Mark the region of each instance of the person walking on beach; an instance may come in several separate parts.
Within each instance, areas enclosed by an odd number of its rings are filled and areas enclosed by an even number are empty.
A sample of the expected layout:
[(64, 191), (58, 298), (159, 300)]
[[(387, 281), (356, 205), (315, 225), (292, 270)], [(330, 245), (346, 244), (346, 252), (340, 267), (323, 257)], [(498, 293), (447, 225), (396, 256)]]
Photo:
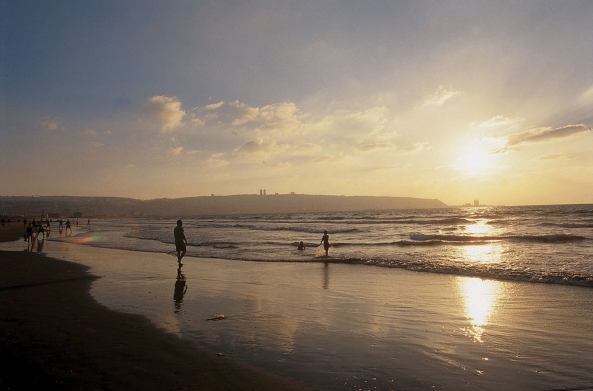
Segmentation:
[(181, 260), (186, 253), (187, 242), (182, 225), (182, 220), (177, 220), (177, 225), (174, 229), (174, 233), (175, 243), (177, 254), (178, 262), (181, 266)]
[(303, 251), (305, 250), (305, 246), (303, 241), (301, 241), (297, 248), (297, 250)]
[(329, 236), (326, 230), (325, 232), (324, 230), (324, 234), (321, 240), (320, 245), (322, 242), (325, 250), (325, 255), (327, 258), (330, 245), (329, 242)]

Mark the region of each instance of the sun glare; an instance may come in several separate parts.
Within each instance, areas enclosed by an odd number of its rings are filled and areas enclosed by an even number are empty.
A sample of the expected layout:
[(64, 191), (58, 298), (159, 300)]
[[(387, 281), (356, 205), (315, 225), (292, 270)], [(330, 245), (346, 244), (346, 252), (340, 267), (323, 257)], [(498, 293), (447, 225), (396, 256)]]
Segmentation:
[(470, 175), (481, 175), (486, 173), (492, 169), (494, 165), (493, 156), (491, 152), (492, 148), (486, 140), (475, 140), (462, 146), (458, 151), (458, 158), (455, 164), (455, 168)]

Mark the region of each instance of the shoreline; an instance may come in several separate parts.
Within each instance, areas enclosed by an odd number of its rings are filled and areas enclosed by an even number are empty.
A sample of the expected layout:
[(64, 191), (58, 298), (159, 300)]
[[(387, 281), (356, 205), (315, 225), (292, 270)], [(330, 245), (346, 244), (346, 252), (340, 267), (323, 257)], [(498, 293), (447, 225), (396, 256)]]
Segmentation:
[[(0, 251), (0, 314), (0, 343), (4, 348), (0, 360), (0, 389), (20, 389), (127, 390), (156, 388), (162, 389), (243, 390), (301, 390), (306, 388), (296, 382), (250, 366), (235, 359), (204, 350), (195, 343), (182, 339), (155, 326), (145, 316), (126, 314), (107, 309), (90, 296), (91, 283), (99, 277), (91, 275), (88, 267), (67, 261), (51, 259), (37, 253)], [(13, 223), (0, 229), (0, 241), (12, 241), (21, 236), (23, 229), (19, 223)]]

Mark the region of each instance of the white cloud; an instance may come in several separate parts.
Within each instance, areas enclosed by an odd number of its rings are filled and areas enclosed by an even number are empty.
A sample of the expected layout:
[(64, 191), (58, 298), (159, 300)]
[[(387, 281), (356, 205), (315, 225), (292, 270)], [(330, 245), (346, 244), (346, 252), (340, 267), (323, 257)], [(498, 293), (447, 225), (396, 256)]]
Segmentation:
[(561, 138), (565, 138), (583, 132), (589, 131), (588, 127), (583, 124), (576, 125), (569, 125), (558, 128), (545, 127), (533, 129), (513, 134), (508, 137), (507, 146), (515, 146), (524, 143), (529, 143), (547, 141)]
[(164, 131), (171, 131), (184, 125), (182, 120), (186, 113), (181, 107), (181, 101), (176, 97), (169, 97), (161, 95), (157, 95), (147, 99), (148, 102), (144, 110), (160, 122), (161, 128)]
[(539, 160), (554, 160), (564, 158), (568, 157), (566, 156), (568, 155), (561, 153), (551, 153), (553, 154), (549, 154), (542, 156), (539, 157)]
[(284, 169), (289, 168), (293, 165), (291, 163), (287, 162), (277, 162), (270, 165), (270, 167), (274, 169)]
[(230, 164), (230, 162), (222, 158), (226, 154), (220, 153), (216, 153), (218, 154), (213, 154), (207, 159), (201, 162), (211, 167), (224, 167)]
[(592, 86), (588, 88), (585, 92), (583, 92), (579, 98), (580, 101), (584, 103), (593, 103), (593, 84)]
[(290, 147), (285, 144), (277, 144), (276, 140), (267, 141), (262, 139), (258, 139), (249, 142), (237, 148), (233, 152), (234, 155), (239, 155), (266, 156), (277, 154), (285, 151)]
[(312, 154), (318, 152), (319, 152), (323, 149), (320, 145), (312, 143), (306, 143), (302, 142), (304, 143), (298, 143), (291, 148), (291, 153), (299, 155), (303, 155)]
[(44, 120), (39, 122), (38, 125), (48, 130), (54, 130), (58, 129), (59, 125), (59, 122), (53, 119), (46, 119)]
[(175, 148), (170, 148), (169, 150), (169, 154), (173, 155), (173, 156), (181, 154), (183, 152), (183, 148), (184, 147), (180, 146)]
[(344, 156), (343, 153), (341, 153), (337, 155), (326, 155), (317, 157), (313, 159), (312, 158), (312, 162), (317, 163), (326, 163), (339, 162), (344, 160)]
[(388, 149), (393, 148), (396, 146), (392, 143), (388, 142), (379, 142), (375, 143), (371, 143), (361, 144), (355, 147), (359, 150), (361, 151), (366, 152), (377, 150), (380, 149)]
[(253, 123), (256, 131), (270, 133), (290, 132), (299, 128), (301, 124), (298, 118), (299, 112), (295, 104), (291, 102), (285, 102), (268, 105), (260, 108), (254, 107), (250, 107), (242, 103), (236, 101), (229, 104), (237, 110), (236, 117), (231, 124), (234, 126), (240, 126)]
[(501, 115), (497, 115), (485, 121), (479, 123), (476, 127), (483, 128), (492, 128), (506, 126), (511, 126), (515, 125), (523, 119), (514, 119)]
[(437, 89), (434, 93), (428, 96), (425, 100), (424, 105), (434, 105), (439, 106), (445, 103), (446, 101), (459, 94), (461, 92), (446, 89), (445, 87), (441, 85)]
[(219, 101), (221, 102), (211, 104), (204, 106), (204, 109), (209, 110), (215, 110), (220, 108), (224, 105), (224, 101)]

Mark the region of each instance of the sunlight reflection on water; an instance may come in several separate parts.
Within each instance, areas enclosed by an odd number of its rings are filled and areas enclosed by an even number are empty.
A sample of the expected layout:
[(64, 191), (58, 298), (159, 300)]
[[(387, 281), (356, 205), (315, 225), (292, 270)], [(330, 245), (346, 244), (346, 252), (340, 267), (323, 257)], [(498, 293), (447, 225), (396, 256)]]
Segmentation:
[(483, 343), (483, 336), (490, 319), (493, 315), (496, 309), (496, 304), (504, 296), (503, 284), (497, 281), (491, 280), (483, 280), (479, 278), (471, 278), (457, 277), (457, 283), (467, 319), (471, 326), (465, 329), (465, 334), (477, 342)]

